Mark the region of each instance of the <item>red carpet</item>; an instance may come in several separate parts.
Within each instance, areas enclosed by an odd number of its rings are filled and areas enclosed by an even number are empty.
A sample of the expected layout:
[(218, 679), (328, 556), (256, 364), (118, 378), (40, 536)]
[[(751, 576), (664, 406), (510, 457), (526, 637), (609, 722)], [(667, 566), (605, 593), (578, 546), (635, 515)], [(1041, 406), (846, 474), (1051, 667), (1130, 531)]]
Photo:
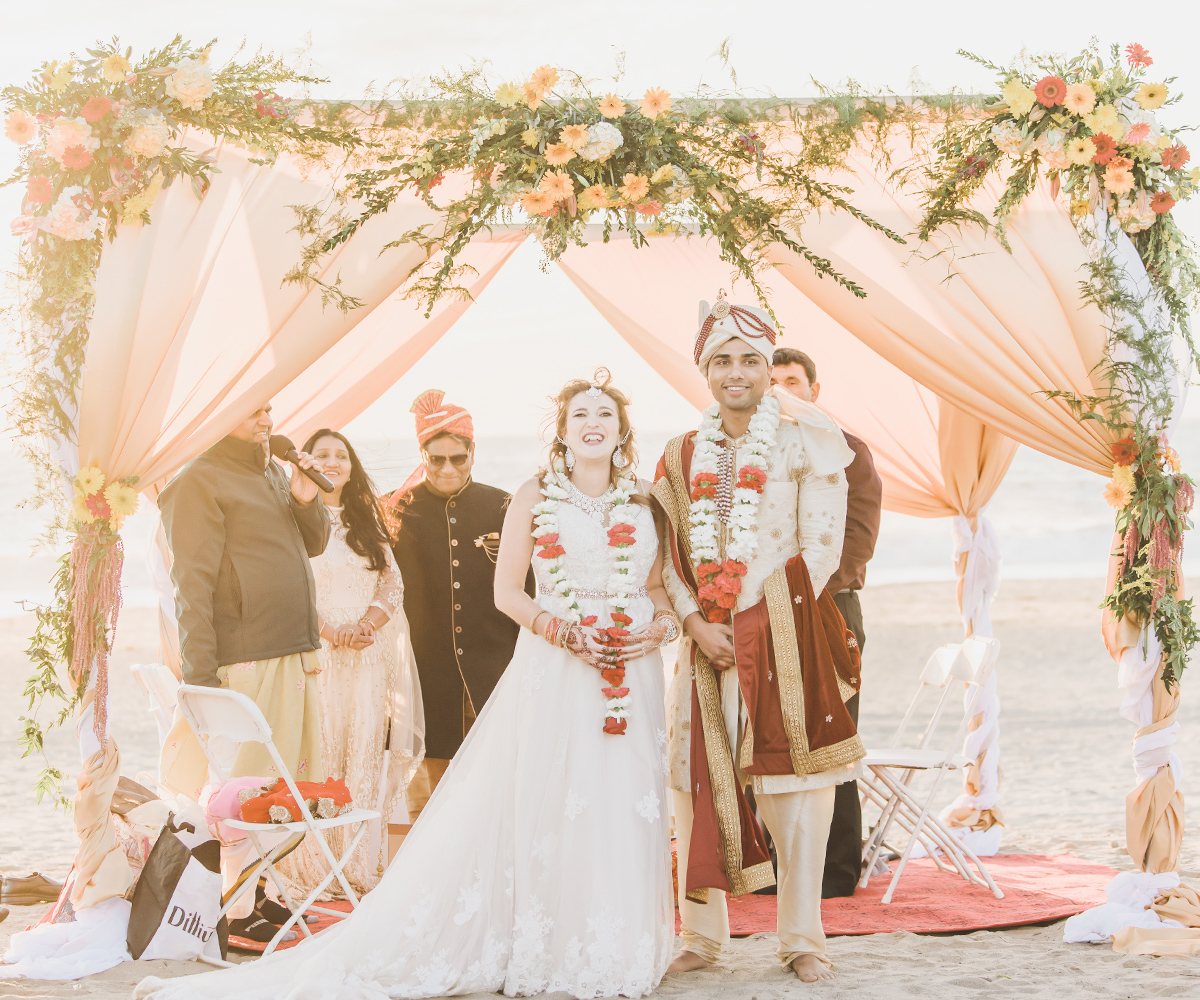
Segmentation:
[[(958, 932), (1041, 923), (1064, 918), (1105, 901), (1104, 888), (1116, 873), (1114, 869), (1080, 860), (1067, 852), (1059, 855), (1001, 854), (983, 861), (1006, 898), (997, 900), (989, 890), (965, 882), (958, 876), (940, 872), (928, 858), (909, 862), (890, 905), (880, 903), (891, 876), (876, 876), (852, 897), (822, 901), (823, 924), (827, 935), (857, 935), (904, 930), (915, 933)], [(776, 930), (776, 897), (751, 895), (729, 900), (731, 934), (741, 936)]]
[[(828, 935), (858, 935), (902, 930), (917, 933), (955, 932), (1016, 926), (1053, 921), (1105, 902), (1104, 888), (1116, 873), (1114, 869), (1080, 860), (1068, 853), (1058, 855), (1000, 854), (984, 861), (1006, 898), (998, 900), (986, 889), (965, 883), (960, 877), (940, 872), (928, 858), (909, 862), (891, 904), (880, 903), (891, 876), (877, 876), (853, 897), (822, 901), (823, 924)], [(735, 937), (776, 930), (776, 897), (750, 895), (729, 900), (730, 928)], [(246, 950), (263, 951), (265, 946), (230, 937), (230, 944)], [(321, 915), (321, 922), (309, 928), (315, 932), (335, 922), (337, 918)], [(332, 909), (349, 911), (349, 903), (322, 904)], [(287, 949), (303, 938), (281, 945)]]

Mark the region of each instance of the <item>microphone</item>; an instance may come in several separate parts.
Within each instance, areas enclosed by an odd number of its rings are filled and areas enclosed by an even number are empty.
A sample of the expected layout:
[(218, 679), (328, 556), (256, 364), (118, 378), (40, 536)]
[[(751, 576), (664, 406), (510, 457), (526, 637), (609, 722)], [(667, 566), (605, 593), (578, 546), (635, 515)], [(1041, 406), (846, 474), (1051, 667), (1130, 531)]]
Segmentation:
[(281, 435), (272, 435), (269, 440), (269, 447), (272, 455), (284, 461), (296, 464), (302, 474), (312, 481), (324, 492), (330, 493), (335, 490), (334, 484), (316, 468), (304, 468), (299, 466), (299, 456), (295, 447), (288, 437)]

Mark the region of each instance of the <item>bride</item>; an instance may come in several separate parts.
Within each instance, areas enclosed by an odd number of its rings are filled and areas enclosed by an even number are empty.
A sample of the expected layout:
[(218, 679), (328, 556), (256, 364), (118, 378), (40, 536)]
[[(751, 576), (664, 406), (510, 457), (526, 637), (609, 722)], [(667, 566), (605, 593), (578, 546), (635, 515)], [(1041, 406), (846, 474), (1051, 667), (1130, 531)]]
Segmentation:
[[(511, 997), (562, 991), (579, 998), (647, 995), (657, 986), (671, 957), (674, 924), (667, 807), (663, 673), (658, 647), (677, 635), (678, 624), (662, 585), (658, 535), (645, 487), (629, 474), (636, 457), (626, 398), (600, 369), (596, 383), (570, 381), (556, 397), (557, 433), (547, 470), (519, 488), (506, 515), (495, 576), (496, 606), (524, 626), (511, 661), (432, 798), (379, 884), (349, 918), (300, 945), (250, 964), (171, 981), (144, 979), (135, 997), (237, 1000), (380, 1000), (501, 991)], [(531, 560), (539, 583), (537, 602), (522, 590)]]

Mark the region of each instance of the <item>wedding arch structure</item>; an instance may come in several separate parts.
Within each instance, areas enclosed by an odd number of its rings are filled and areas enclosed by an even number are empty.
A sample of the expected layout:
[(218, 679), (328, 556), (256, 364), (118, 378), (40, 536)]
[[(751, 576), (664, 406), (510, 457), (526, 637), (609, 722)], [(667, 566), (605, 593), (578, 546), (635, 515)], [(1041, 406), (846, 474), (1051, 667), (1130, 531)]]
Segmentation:
[[(1154, 118), (1148, 56), (1136, 45), (1108, 66), (1096, 55), (1000, 72), (1000, 97), (886, 103), (848, 95), (821, 103), (680, 102), (655, 89), (636, 102), (559, 88), (557, 71), (543, 66), (527, 82), (490, 88), (468, 75), (438, 99), (366, 107), (290, 104), (273, 91), (297, 78), (270, 60), (210, 70), (206, 53), (176, 42), (136, 65), (116, 49), (96, 49), (84, 64), (47, 64), (38, 82), (9, 99), (8, 136), (27, 145), (22, 301), (28, 359), (17, 426), (33, 442), (49, 498), (59, 495), (72, 550), (57, 579), (58, 602), (39, 611), (31, 692), (76, 704), (82, 762), (74, 820), (80, 839), (72, 901), (78, 909), (124, 893), (130, 877), (108, 816), (120, 758), (107, 713), (107, 654), (117, 622), (122, 517), (269, 398), (279, 430), (295, 438), (352, 420), (401, 377), (463, 314), (525, 239), (533, 238), (642, 358), (698, 409), (710, 402), (691, 358), (696, 302), (723, 286), (758, 297), (820, 354), (826, 384), (820, 403), (872, 448), (890, 511), (952, 519), (965, 632), (986, 633), (999, 570), (999, 544), (984, 512), (1020, 443), (1111, 478), (1106, 492), (1118, 514), (1105, 638), (1120, 667), (1124, 714), (1139, 727), (1127, 838), (1135, 863), (1151, 873), (1175, 868), (1184, 824), (1171, 744), (1181, 671), (1197, 633), (1179, 587), (1182, 537), (1193, 492), (1168, 443), (1187, 377), (1173, 362), (1196, 272), (1169, 209), (1198, 185), (1184, 149)], [(963, 827), (987, 831), (998, 796), (999, 718), (994, 681), (965, 751), (975, 762), (953, 814)]]

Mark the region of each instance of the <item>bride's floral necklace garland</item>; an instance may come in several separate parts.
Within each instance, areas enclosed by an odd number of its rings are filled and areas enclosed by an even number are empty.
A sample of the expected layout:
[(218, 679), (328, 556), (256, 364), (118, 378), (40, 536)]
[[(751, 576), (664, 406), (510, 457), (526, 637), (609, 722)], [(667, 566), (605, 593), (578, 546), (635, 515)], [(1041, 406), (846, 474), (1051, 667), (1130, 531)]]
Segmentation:
[[(751, 420), (743, 447), (749, 457), (739, 470), (729, 496), (720, 496), (722, 454), (726, 452), (731, 463), (736, 459), (731, 450), (722, 446), (723, 435), (719, 407), (715, 404), (703, 413), (692, 458), (690, 547), (695, 563), (700, 603), (709, 622), (728, 622), (738, 599), (748, 563), (758, 546), (758, 510), (767, 479), (768, 455), (775, 445), (781, 406), (773, 396), (765, 396)], [(723, 562), (720, 554), (719, 525), (724, 505), (730, 532)]]
[[(566, 618), (572, 623), (590, 627), (598, 621), (598, 616), (583, 616), (577, 597), (579, 589), (570, 578), (564, 560), (566, 551), (561, 542), (559, 505), (569, 499), (567, 472), (559, 459), (543, 478), (541, 492), (545, 499), (533, 507), (535, 543), (538, 557), (549, 561), (548, 569), (555, 591), (567, 606)], [(597, 629), (608, 645), (618, 649), (626, 643), (632, 618), (625, 611), (634, 590), (630, 550), (635, 541), (635, 526), (619, 519), (636, 490), (636, 481), (630, 474), (621, 476), (606, 497), (612, 504), (607, 544), (612, 551), (612, 564), (607, 583), (608, 596), (612, 605), (611, 626)], [(621, 735), (626, 732), (629, 703), (629, 688), (624, 686), (625, 662), (620, 658), (600, 672), (607, 685), (603, 689), (606, 711), (603, 729), (607, 734)]]

